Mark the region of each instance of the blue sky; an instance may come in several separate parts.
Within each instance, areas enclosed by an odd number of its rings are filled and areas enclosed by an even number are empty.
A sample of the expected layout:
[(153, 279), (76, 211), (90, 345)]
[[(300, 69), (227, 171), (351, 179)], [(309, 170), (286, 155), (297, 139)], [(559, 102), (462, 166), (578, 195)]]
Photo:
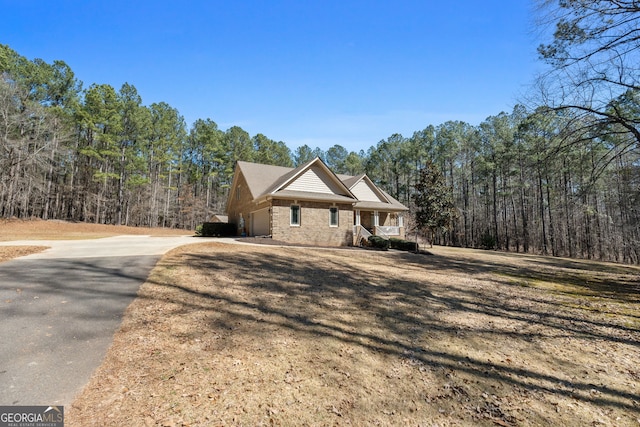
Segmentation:
[(198, 118), (212, 118), (223, 131), (237, 124), (252, 135), (262, 133), (272, 139), (286, 142), (292, 150), (304, 144), (325, 150), (337, 143), (352, 151), (366, 150), (396, 132), (408, 137), (415, 131), (450, 120), (461, 120), (476, 125), (489, 116), (512, 109), (542, 66), (536, 55), (537, 40), (534, 29), (533, 2), (528, 0), (390, 1), (257, 1), (129, 1), (0, 0), (0, 41), (30, 59), (65, 60), (87, 88), (92, 83), (108, 83), (118, 90), (125, 81), (136, 87), (145, 105), (164, 101), (180, 111), (189, 126)]

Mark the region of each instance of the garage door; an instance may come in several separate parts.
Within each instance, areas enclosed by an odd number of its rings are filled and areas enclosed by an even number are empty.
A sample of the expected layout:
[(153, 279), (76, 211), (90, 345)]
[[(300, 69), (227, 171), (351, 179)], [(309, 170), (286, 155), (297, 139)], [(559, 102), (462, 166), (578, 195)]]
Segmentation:
[(252, 234), (255, 236), (263, 236), (270, 235), (270, 220), (269, 209), (267, 208), (252, 213)]

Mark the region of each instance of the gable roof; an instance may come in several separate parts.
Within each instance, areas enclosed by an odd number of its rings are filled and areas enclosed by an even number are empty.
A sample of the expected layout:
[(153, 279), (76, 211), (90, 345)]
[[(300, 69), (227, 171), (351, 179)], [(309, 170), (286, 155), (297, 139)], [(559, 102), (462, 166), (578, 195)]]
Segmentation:
[(390, 202), (381, 189), (380, 190), (366, 174), (364, 174), (354, 177), (345, 176), (344, 180), (358, 200), (364, 201)]
[(272, 185), (267, 191), (270, 193), (274, 193), (283, 190), (297, 179), (303, 176), (307, 172), (315, 167), (320, 169), (321, 173), (325, 174), (326, 177), (335, 184), (334, 192), (349, 197), (354, 197), (347, 186), (333, 173), (319, 157), (316, 158), (292, 170), (283, 176)]
[[(339, 175), (340, 179), (345, 183), (354, 194), (358, 200), (354, 206), (359, 209), (382, 210), (408, 211), (409, 209), (386, 192), (378, 187), (365, 173), (357, 176)], [(368, 196), (368, 192), (358, 188), (363, 186), (371, 191), (375, 198)]]
[[(319, 157), (295, 168), (267, 165), (242, 161), (237, 162), (236, 167), (242, 174), (247, 184), (249, 192), (254, 200), (276, 198), (327, 201), (347, 203), (351, 203), (357, 208), (399, 211), (409, 210), (405, 206), (375, 185), (367, 175), (363, 174), (357, 176), (337, 175), (331, 171), (328, 167)], [(362, 201), (351, 191), (359, 185), (364, 185), (371, 190), (371, 194), (377, 195), (376, 199), (369, 197)], [(234, 177), (234, 187), (236, 184), (236, 177)]]
[(388, 202), (379, 202), (363, 201), (359, 201), (355, 204), (355, 208), (360, 209), (388, 211), (409, 211), (409, 208), (405, 206), (399, 201), (393, 197), (383, 190), (379, 189), (384, 195)]
[(241, 171), (253, 199), (256, 199), (265, 193), (272, 184), (279, 180), (285, 175), (291, 172), (292, 168), (277, 166), (267, 165), (242, 161), (238, 161), (236, 165), (236, 169)]

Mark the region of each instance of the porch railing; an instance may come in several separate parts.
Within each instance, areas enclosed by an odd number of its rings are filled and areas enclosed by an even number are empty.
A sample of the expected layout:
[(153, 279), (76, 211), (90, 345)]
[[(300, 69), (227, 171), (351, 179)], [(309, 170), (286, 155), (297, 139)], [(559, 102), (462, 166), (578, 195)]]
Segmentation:
[(375, 229), (375, 235), (388, 239), (393, 236), (399, 236), (400, 234), (400, 227), (396, 226), (376, 226)]
[(365, 228), (361, 225), (354, 225), (353, 233), (354, 237), (354, 244), (355, 246), (359, 246), (362, 239), (367, 240), (369, 236), (373, 235)]

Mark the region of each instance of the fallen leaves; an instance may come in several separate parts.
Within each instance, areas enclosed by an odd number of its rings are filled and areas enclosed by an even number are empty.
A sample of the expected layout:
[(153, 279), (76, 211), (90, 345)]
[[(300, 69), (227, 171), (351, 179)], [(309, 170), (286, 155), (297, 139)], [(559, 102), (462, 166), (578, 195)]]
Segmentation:
[[(111, 404), (109, 425), (125, 425), (130, 418), (144, 420), (145, 425), (365, 425), (440, 425), (521, 426), (555, 424), (574, 427), (602, 419), (616, 425), (632, 422), (633, 404), (625, 390), (640, 389), (635, 344), (639, 342), (637, 326), (620, 327), (620, 318), (609, 315), (620, 303), (607, 300), (608, 314), (571, 303), (572, 297), (515, 285), (485, 271), (479, 273), (473, 268), (475, 257), (496, 255), (461, 252), (456, 260), (435, 256), (425, 260), (392, 253), (382, 253), (205, 244), (171, 251), (158, 265), (132, 305), (105, 361), (66, 417), (69, 425), (91, 425), (91, 414)], [(528, 258), (504, 258), (518, 268), (537, 268)], [(610, 402), (611, 411), (602, 411), (603, 402)]]

